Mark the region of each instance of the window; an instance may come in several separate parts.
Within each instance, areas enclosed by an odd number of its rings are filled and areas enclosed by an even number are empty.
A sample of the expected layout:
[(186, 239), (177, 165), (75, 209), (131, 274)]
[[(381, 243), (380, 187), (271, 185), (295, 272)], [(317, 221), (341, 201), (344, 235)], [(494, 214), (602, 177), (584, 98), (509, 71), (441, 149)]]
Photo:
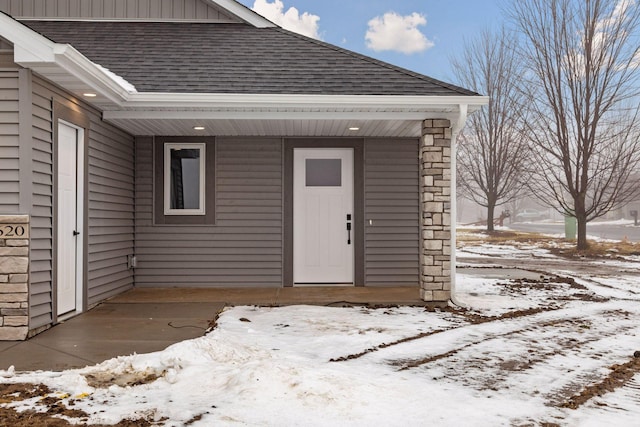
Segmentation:
[(181, 143), (164, 143), (164, 215), (205, 215), (205, 162), (206, 156), (204, 143), (193, 144)]
[(341, 159), (306, 159), (305, 170), (305, 176), (306, 180), (305, 185), (308, 187), (339, 187), (342, 185), (341, 180)]

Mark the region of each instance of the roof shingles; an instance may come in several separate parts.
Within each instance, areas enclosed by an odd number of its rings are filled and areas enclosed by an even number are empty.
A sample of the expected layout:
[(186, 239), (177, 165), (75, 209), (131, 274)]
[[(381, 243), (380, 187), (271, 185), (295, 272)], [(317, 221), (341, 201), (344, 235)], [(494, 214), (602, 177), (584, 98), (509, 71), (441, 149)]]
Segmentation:
[(278, 28), (257, 28), (243, 24), (147, 22), (23, 21), (27, 26), (56, 42), (70, 44), (88, 58), (129, 81), (140, 92), (278, 94), (370, 95), (475, 96), (474, 92), (449, 84), (346, 50)]

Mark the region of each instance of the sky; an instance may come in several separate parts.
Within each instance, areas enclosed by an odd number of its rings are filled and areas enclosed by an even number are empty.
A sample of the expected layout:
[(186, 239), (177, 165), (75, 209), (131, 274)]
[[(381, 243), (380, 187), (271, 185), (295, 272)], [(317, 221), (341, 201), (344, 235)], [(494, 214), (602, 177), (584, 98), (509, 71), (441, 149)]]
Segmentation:
[(450, 64), (452, 56), (460, 55), (465, 39), (470, 40), (482, 30), (497, 27), (504, 20), (501, 6), (505, 0), (237, 0), (284, 28), (423, 74), (445, 81), (455, 82)]

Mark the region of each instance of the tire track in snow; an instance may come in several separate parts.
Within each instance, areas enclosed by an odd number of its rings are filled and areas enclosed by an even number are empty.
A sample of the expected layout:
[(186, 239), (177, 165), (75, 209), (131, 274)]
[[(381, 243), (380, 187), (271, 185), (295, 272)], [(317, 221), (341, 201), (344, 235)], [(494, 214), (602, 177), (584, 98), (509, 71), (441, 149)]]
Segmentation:
[[(438, 360), (455, 355), (469, 348), (494, 341), (526, 341), (531, 344), (545, 343), (539, 346), (530, 345), (526, 352), (522, 349), (507, 357), (500, 357), (499, 362), (501, 370), (512, 371), (518, 371), (523, 370), (550, 357), (563, 349), (570, 347), (576, 348), (601, 338), (596, 336), (578, 343), (577, 339), (565, 338), (565, 334), (585, 325), (584, 319), (573, 317), (534, 324), (522, 329), (516, 330), (501, 334), (489, 335), (478, 340), (464, 345), (445, 353), (417, 360), (400, 362), (392, 362), (392, 364), (401, 366), (399, 370), (405, 370), (420, 367)], [(612, 335), (620, 330), (610, 331), (607, 335)], [(546, 330), (551, 327), (555, 328), (552, 330)], [(549, 347), (545, 351), (544, 346)], [(510, 346), (514, 344), (510, 342)]]
[[(330, 359), (329, 362), (342, 362), (359, 358), (376, 351), (390, 347), (425, 338), (434, 335), (446, 332), (462, 326), (452, 326), (448, 328), (438, 329), (403, 338), (392, 342), (380, 344), (374, 347), (369, 348), (357, 353)], [(514, 318), (528, 316), (540, 313), (541, 312), (559, 309), (556, 307), (544, 307), (540, 308), (535, 308), (506, 313), (500, 316), (494, 317), (483, 317), (472, 313), (458, 312), (453, 312), (465, 318), (474, 324), (478, 324), (491, 322), (507, 318)]]
[(605, 411), (615, 411), (619, 410), (626, 411), (635, 410), (636, 413), (640, 407), (640, 373), (638, 373), (623, 386), (610, 394), (604, 398), (599, 400), (598, 406), (600, 407), (605, 406)]
[(477, 324), (465, 325), (453, 328), (411, 341), (401, 342), (396, 345), (378, 349), (375, 353), (367, 353), (366, 356), (372, 360), (401, 366), (405, 363), (433, 358), (439, 359), (446, 355), (452, 355), (472, 345), (476, 345), (489, 340), (524, 332), (538, 325), (550, 325), (562, 322), (578, 321), (587, 317), (593, 317), (621, 309), (631, 309), (633, 313), (639, 309), (633, 305), (623, 302), (609, 301), (611, 302), (593, 303), (577, 302), (556, 310), (539, 312), (531, 315), (512, 318), (500, 318)]
[(598, 384), (607, 374), (609, 365), (627, 359), (637, 341), (636, 337), (640, 334), (640, 313), (606, 309), (611, 307), (590, 307), (583, 315), (561, 319), (541, 319), (525, 328), (506, 331), (496, 334), (486, 334), (485, 339), (479, 338), (418, 362), (410, 365), (403, 361), (405, 370), (415, 368), (424, 370), (425, 375), (433, 379), (461, 383), (479, 390), (492, 390), (527, 399), (539, 398), (543, 404), (556, 407), (582, 389), (592, 384)]
[(508, 318), (501, 317), (480, 323), (461, 326), (440, 332), (418, 340), (409, 342), (403, 342), (379, 350), (376, 355), (370, 354), (366, 356), (382, 362), (400, 366), (403, 362), (421, 360), (433, 357), (437, 357), (459, 351), (468, 346), (481, 343), (490, 339), (523, 331), (530, 327), (531, 322), (548, 322), (563, 321), (576, 316), (568, 316), (566, 308), (545, 311), (539, 311), (530, 315)]
[(603, 395), (614, 391), (622, 387), (622, 394), (629, 390), (636, 393), (632, 398), (636, 404), (640, 402), (640, 398), (637, 393), (640, 389), (640, 385), (636, 382), (631, 382), (634, 376), (640, 372), (640, 357), (634, 357), (629, 362), (622, 364), (618, 364), (610, 367), (611, 371), (606, 377), (595, 383), (586, 386), (578, 393), (572, 396), (559, 406), (572, 409), (576, 409), (594, 397)]

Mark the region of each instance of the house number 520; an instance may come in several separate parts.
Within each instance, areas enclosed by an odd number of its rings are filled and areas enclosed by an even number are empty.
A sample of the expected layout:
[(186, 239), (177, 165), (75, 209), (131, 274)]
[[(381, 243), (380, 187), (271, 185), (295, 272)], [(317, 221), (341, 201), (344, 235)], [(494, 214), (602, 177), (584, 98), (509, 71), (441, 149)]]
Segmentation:
[(25, 237), (26, 231), (25, 226), (21, 225), (0, 225), (0, 238), (21, 238)]

